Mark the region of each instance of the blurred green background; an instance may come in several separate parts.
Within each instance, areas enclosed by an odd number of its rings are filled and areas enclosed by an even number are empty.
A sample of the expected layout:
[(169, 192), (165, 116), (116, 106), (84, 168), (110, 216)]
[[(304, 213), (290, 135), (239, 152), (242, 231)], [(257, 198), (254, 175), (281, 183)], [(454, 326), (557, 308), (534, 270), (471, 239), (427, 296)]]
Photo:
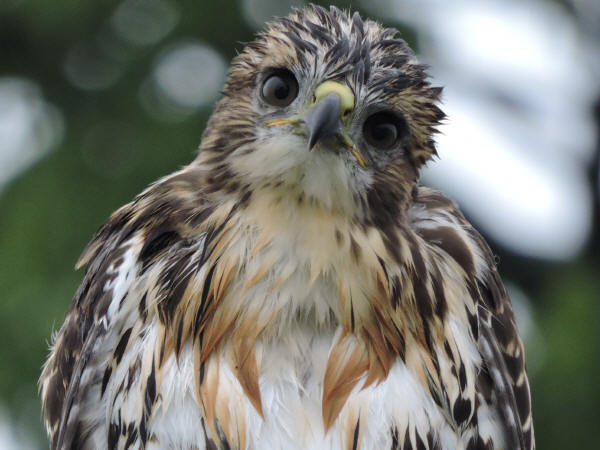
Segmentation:
[[(40, 420), (37, 380), (46, 356), (52, 332), (58, 329), (82, 274), (72, 269), (84, 245), (112, 211), (127, 202), (152, 181), (191, 161), (231, 59), (269, 16), (283, 14), (302, 1), (252, 0), (235, 1), (113, 0), (92, 1), (68, 0), (0, 0), (0, 343), (0, 449), (48, 447)], [(558, 250), (540, 251), (517, 243), (486, 224), (487, 213), (466, 195), (448, 185), (473, 221), (489, 236), (512, 294), (528, 350), (537, 441), (539, 449), (597, 448), (600, 395), (600, 237), (598, 230), (598, 86), (585, 80), (598, 79), (599, 1), (525, 1), (529, 8), (521, 17), (535, 19), (538, 9), (557, 17), (557, 25), (540, 45), (562, 51), (571, 74), (587, 72), (587, 77), (569, 76), (583, 99), (575, 106), (569, 98), (555, 108), (576, 108), (582, 119), (569, 113), (574, 123), (564, 121), (556, 132), (568, 142), (552, 151), (574, 168), (545, 173), (571, 174), (571, 179), (547, 178), (567, 200), (552, 203), (554, 217), (560, 217), (564, 226), (542, 244), (567, 242)], [(350, 1), (318, 2), (356, 9), (402, 31), (403, 38), (434, 68), (441, 66), (440, 76), (448, 88), (464, 80), (467, 69), (447, 63), (460, 59), (444, 46), (451, 41), (430, 29), (445, 24), (446, 14), (470, 14), (470, 2), (446, 2), (443, 17), (435, 16), (436, 2)], [(503, 108), (509, 118), (532, 114), (525, 100), (514, 102), (492, 83), (479, 83), (481, 95)], [(520, 82), (517, 70), (506, 92), (522, 100), (531, 93)], [(539, 148), (528, 156), (534, 167), (547, 164), (551, 154)], [(515, 15), (520, 2), (486, 2), (492, 7)], [(562, 27), (569, 27), (573, 52), (564, 49)], [(532, 217), (529, 232), (549, 225), (547, 219)], [(425, 180), (444, 189), (444, 179), (434, 171)], [(528, 132), (541, 135), (553, 132), (527, 122)], [(509, 208), (501, 211), (508, 226), (515, 217)], [(533, 111), (536, 116), (549, 113), (550, 106)], [(469, 73), (473, 80), (486, 77), (476, 70)], [(543, 63), (525, 58), (525, 68)], [(570, 194), (570, 184), (577, 183), (580, 194)], [(484, 34), (467, 36), (472, 42), (485, 38)], [(561, 88), (542, 94), (551, 100)], [(579, 205), (578, 216), (568, 208)], [(568, 150), (574, 142), (580, 150)]]

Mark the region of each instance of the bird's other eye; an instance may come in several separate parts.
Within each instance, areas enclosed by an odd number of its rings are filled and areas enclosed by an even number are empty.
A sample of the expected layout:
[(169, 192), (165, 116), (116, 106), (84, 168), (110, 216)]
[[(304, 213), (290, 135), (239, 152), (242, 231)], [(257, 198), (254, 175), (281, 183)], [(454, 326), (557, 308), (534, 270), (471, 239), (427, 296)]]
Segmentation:
[(407, 125), (404, 120), (395, 114), (387, 111), (380, 111), (368, 117), (363, 126), (363, 134), (367, 142), (371, 145), (379, 149), (388, 149), (394, 146), (407, 132)]
[(265, 80), (262, 86), (262, 98), (268, 103), (274, 106), (284, 107), (289, 105), (296, 97), (298, 93), (298, 84), (296, 79), (292, 73), (288, 70), (283, 69), (279, 69), (268, 76)]

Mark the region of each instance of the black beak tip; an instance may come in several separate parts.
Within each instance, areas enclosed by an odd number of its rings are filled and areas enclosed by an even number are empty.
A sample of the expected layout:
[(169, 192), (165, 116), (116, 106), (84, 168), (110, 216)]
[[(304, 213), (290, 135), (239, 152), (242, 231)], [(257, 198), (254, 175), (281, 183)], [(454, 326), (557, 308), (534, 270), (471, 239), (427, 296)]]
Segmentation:
[(311, 151), (319, 140), (339, 133), (340, 127), (340, 120), (339, 116), (340, 106), (340, 98), (337, 94), (333, 93), (326, 96), (309, 111), (304, 117), (304, 124), (309, 140), (308, 145)]

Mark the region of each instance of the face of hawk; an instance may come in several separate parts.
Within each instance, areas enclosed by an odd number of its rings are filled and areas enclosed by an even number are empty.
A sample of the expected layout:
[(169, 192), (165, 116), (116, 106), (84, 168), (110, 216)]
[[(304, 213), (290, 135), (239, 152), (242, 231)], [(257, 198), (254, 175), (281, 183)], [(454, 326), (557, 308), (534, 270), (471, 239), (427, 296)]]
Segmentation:
[(418, 177), (418, 169), (435, 154), (433, 134), (444, 113), (436, 106), (441, 90), (430, 86), (425, 70), (403, 40), (396, 38), (396, 30), (384, 28), (375, 22), (362, 20), (358, 14), (351, 17), (336, 8), (327, 11), (319, 6), (293, 12), (289, 17), (273, 23), (234, 59), (223, 97), (207, 126), (199, 158), (210, 166), (209, 182), (214, 190), (245, 193), (266, 189), (275, 189), (332, 210), (339, 210), (379, 220), (395, 217), (407, 202)]

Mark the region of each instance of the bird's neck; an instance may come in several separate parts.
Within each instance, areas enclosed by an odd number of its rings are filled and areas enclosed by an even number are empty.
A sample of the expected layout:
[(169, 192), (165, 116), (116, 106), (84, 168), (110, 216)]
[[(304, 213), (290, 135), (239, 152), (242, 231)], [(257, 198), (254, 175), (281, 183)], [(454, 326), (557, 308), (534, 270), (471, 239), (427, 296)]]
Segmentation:
[[(244, 202), (230, 200), (221, 205), (221, 231), (214, 244), (220, 251), (213, 254), (217, 269), (233, 273), (230, 286), (220, 288), (220, 294), (236, 299), (236, 308), (227, 307), (242, 317), (262, 316), (264, 323), (262, 334), (274, 337), (287, 328), (281, 324), (302, 323), (315, 328), (340, 326), (348, 332), (360, 331), (362, 322), (374, 321), (373, 303), (389, 304), (392, 278), (405, 279), (410, 277), (412, 260), (408, 248), (418, 236), (410, 227), (397, 224), (386, 229), (367, 223), (362, 215), (349, 215), (342, 211), (329, 209), (318, 203), (296, 198), (283, 190), (270, 189), (251, 196)], [(260, 302), (253, 299), (265, 297), (265, 292), (271, 300)]]

